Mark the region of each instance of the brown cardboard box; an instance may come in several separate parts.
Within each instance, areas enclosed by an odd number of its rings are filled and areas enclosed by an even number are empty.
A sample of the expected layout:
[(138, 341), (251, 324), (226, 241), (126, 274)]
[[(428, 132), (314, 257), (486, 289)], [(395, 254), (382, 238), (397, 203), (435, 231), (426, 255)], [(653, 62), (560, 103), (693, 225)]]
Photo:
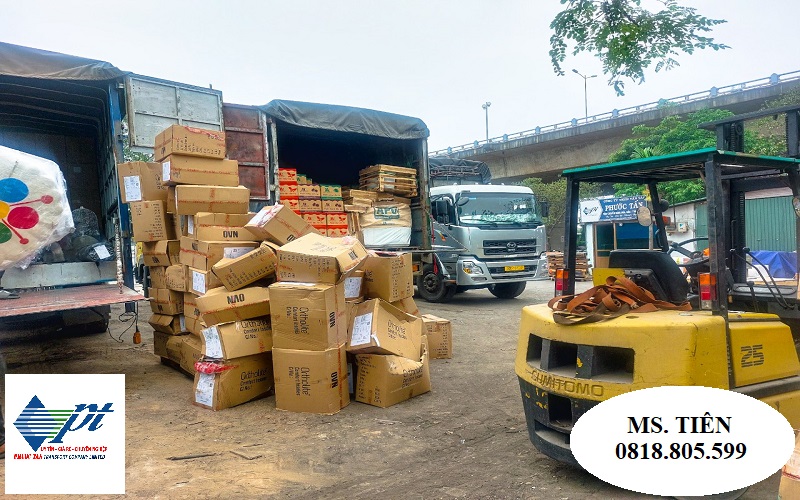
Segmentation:
[(395, 307), (399, 309), (408, 314), (419, 317), (421, 314), (413, 298), (411, 297), (406, 297), (406, 298), (390, 303)]
[(252, 286), (231, 292), (222, 287), (213, 289), (196, 299), (196, 304), (206, 324), (210, 326), (222, 323), (232, 322), (264, 316), (270, 314), (269, 290), (263, 287)]
[(272, 352), (265, 352), (228, 361), (214, 362), (218, 367), (219, 372), (210, 374), (197, 372), (195, 376), (193, 404), (210, 409), (215, 411), (239, 405), (266, 395), (272, 390), (274, 383), (272, 365)]
[(305, 212), (299, 215), (308, 223), (314, 226), (322, 225), (323, 226), (327, 225), (327, 220), (326, 215), (322, 212)]
[(343, 201), (340, 199), (323, 199), (321, 204), (323, 212), (342, 212), (345, 210)]
[(298, 185), (298, 195), (300, 199), (319, 199), (321, 195), (321, 190), (319, 185), (310, 184)]
[(173, 335), (158, 331), (153, 331), (153, 350), (155, 355), (168, 359), (174, 363), (179, 365), (182, 357), (182, 349), (183, 339), (188, 336), (184, 334)]
[(202, 185), (177, 185), (175, 189), (175, 213), (181, 215), (193, 215), (199, 212), (213, 212), (223, 214), (248, 214), (249, 200), (250, 193), (249, 189), (243, 186), (230, 187), (226, 186)]
[(347, 214), (344, 212), (333, 212), (325, 214), (326, 222), (327, 226), (336, 227), (347, 227), (348, 223)]
[(235, 187), (239, 185), (238, 162), (234, 160), (201, 158), (179, 155), (171, 155), (162, 160), (162, 182), (168, 185), (189, 184)]
[(321, 196), (322, 199), (342, 199), (342, 190), (341, 185), (325, 184), (320, 184)]
[(184, 315), (169, 315), (153, 314), (148, 321), (154, 331), (165, 333), (171, 335), (181, 335), (188, 332), (185, 326), (185, 319)]
[(223, 286), (220, 280), (210, 271), (194, 269), (195, 268), (188, 267), (185, 276), (185, 283), (186, 291), (198, 295), (202, 295), (206, 293), (211, 289)]
[(356, 355), (357, 370), (355, 399), (360, 402), (384, 408), (388, 407), (421, 394), (431, 391), (428, 354), (423, 343), (420, 356), (414, 360), (399, 356), (391, 355), (362, 354)]
[(299, 237), (311, 233), (319, 233), (299, 215), (293, 211), (280, 204), (270, 206), (263, 207), (251, 220), (245, 227), (260, 238), (277, 244), (282, 245), (294, 240)]
[(326, 236), (333, 238), (341, 238), (349, 235), (349, 231), (348, 227), (327, 227), (326, 232)]
[(279, 187), (279, 194), (281, 200), (286, 199), (298, 199), (299, 195), (299, 186), (297, 183), (287, 182), (280, 182)]
[(271, 351), (273, 345), (272, 334), (269, 316), (264, 316), (258, 318), (210, 326), (202, 331), (203, 355), (210, 358), (231, 360), (230, 359)]
[(146, 242), (142, 244), (143, 263), (147, 266), (161, 266), (165, 267), (171, 265), (179, 264), (180, 240), (161, 240), (163, 241)]
[(302, 197), (299, 201), (299, 207), (301, 212), (322, 212), (322, 201), (319, 199), (302, 199)]
[(253, 241), (244, 241), (220, 242), (196, 240), (190, 237), (181, 237), (180, 244), (180, 263), (202, 270), (210, 270), (212, 266), (224, 258), (236, 258), (251, 251), (259, 246), (259, 242)]
[(154, 142), (154, 154), (156, 161), (160, 161), (173, 154), (220, 159), (225, 158), (226, 150), (225, 132), (221, 131), (196, 128), (176, 124), (169, 127), (156, 135)]
[(277, 246), (268, 242), (263, 242), (258, 248), (235, 259), (223, 259), (212, 266), (212, 270), (221, 283), (230, 291), (235, 291), (259, 280), (274, 276), (277, 264)]
[(160, 163), (137, 162), (118, 163), (118, 177), (122, 203), (127, 203), (141, 201), (167, 201), (167, 187), (162, 184), (162, 167)]
[(244, 228), (254, 214), (250, 213), (238, 214), (200, 212), (195, 215), (181, 216), (185, 221), (182, 235), (191, 237), (198, 240), (211, 241), (256, 241), (260, 239)]
[(131, 219), (133, 226), (134, 239), (139, 242), (150, 242), (160, 240), (165, 240), (176, 239), (172, 220), (166, 212), (165, 201), (141, 201), (130, 203)]
[(299, 203), (299, 199), (286, 198), (282, 198), (280, 203), (287, 208), (295, 212), (295, 213), (299, 213), (300, 209)]
[(275, 348), (322, 351), (345, 343), (347, 339), (346, 313), (344, 295), (344, 284), (332, 285), (305, 283), (280, 282), (270, 285), (270, 307), (273, 330), (273, 341)]
[(165, 273), (166, 284), (167, 284), (166, 288), (175, 291), (184, 292), (188, 291), (186, 283), (187, 266), (178, 264), (167, 267)]
[(357, 270), (352, 273), (344, 280), (345, 298), (346, 302), (362, 302), (364, 299), (364, 270)]
[(355, 238), (329, 238), (316, 234), (308, 234), (284, 245), (278, 250), (278, 263), (277, 276), (279, 281), (289, 281), (334, 284), (345, 278), (347, 274), (356, 269), (362, 264), (366, 256), (366, 249)]
[(289, 411), (326, 414), (335, 414), (350, 403), (347, 381), (347, 368), (345, 346), (343, 345), (322, 351), (311, 351), (273, 348), (273, 362), (275, 377), (275, 400), (276, 408)]
[(196, 372), (194, 364), (202, 358), (202, 344), (200, 339), (192, 335), (188, 335), (183, 337), (182, 336), (183, 342), (181, 345), (181, 356), (180, 365), (183, 370), (190, 375), (194, 375)]
[(395, 302), (407, 297), (413, 296), (414, 290), (412, 266), (412, 257), (410, 253), (371, 252), (366, 258), (363, 268), (365, 272), (365, 293), (368, 298), (379, 298), (389, 302)]
[(357, 354), (392, 354), (412, 359), (418, 359), (422, 333), (422, 320), (401, 311), (390, 304), (379, 299), (372, 299), (359, 304), (350, 320), (348, 351)]
[(297, 169), (291, 168), (278, 168), (278, 177), (280, 183), (297, 183)]
[(448, 359), (452, 358), (452, 325), (450, 321), (430, 314), (426, 314), (421, 316), (428, 341), (430, 359)]
[(184, 305), (182, 293), (167, 289), (155, 288), (148, 288), (148, 293), (151, 309), (153, 313), (167, 315), (175, 315), (182, 314)]
[(166, 279), (166, 267), (158, 266), (153, 267), (148, 267), (148, 270), (150, 278), (150, 286), (154, 288), (167, 288)]
[(202, 319), (201, 314), (196, 304), (196, 300), (197, 296), (191, 293), (186, 292), (184, 295), (184, 313), (186, 325), (186, 330), (193, 335), (200, 337), (202, 334), (202, 330), (208, 327)]

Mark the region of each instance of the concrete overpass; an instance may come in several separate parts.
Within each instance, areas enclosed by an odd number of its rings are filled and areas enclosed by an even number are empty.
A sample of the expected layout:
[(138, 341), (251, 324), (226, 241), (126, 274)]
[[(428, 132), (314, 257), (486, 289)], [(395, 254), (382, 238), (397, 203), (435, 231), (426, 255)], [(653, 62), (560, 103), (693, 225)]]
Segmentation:
[(530, 177), (538, 177), (548, 180), (555, 179), (563, 169), (607, 162), (610, 155), (618, 149), (622, 141), (630, 137), (632, 128), (639, 124), (654, 125), (669, 115), (684, 114), (708, 108), (723, 108), (738, 114), (760, 110), (764, 103), (800, 86), (800, 70), (760, 79), (708, 90), (642, 105), (546, 126), (525, 131), (432, 152), (430, 156), (448, 156), (454, 158), (477, 160), (487, 163), (491, 170), (493, 181), (506, 182), (518, 181)]

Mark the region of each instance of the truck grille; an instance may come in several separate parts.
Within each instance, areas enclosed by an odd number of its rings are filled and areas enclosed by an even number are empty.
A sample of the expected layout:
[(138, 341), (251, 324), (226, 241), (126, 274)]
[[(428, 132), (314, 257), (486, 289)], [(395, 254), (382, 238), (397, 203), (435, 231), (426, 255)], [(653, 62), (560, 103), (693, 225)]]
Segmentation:
[(483, 250), (485, 255), (498, 255), (521, 254), (536, 253), (536, 239), (535, 239), (513, 240), (484, 240), (483, 245)]
[(488, 267), (489, 272), (493, 275), (498, 274), (516, 274), (525, 272), (529, 273), (531, 272), (535, 272), (537, 267), (534, 265), (526, 265), (523, 270), (513, 271), (505, 271), (505, 267), (501, 266), (502, 267)]

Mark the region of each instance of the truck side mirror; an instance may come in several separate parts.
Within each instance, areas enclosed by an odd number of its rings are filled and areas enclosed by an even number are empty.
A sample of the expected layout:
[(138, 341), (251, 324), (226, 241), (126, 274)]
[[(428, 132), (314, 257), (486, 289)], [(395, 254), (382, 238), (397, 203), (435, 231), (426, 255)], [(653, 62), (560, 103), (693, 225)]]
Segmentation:
[(436, 221), (443, 224), (450, 224), (449, 209), (449, 204), (446, 199), (441, 198), (433, 201), (433, 211)]
[(540, 214), (542, 218), (545, 218), (549, 216), (549, 202), (545, 201), (541, 201), (540, 204)]

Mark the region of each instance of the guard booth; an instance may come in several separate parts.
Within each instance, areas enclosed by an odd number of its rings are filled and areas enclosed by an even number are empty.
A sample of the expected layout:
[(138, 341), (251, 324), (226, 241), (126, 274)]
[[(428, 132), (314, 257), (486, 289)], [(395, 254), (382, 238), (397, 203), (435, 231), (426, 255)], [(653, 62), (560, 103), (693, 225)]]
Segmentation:
[(580, 201), (579, 216), (585, 237), (587, 256), (593, 268), (609, 268), (609, 257), (611, 251), (621, 249), (654, 249), (654, 234), (651, 228), (639, 224), (637, 218), (637, 210), (641, 207), (648, 205), (645, 195), (624, 197), (601, 197)]

